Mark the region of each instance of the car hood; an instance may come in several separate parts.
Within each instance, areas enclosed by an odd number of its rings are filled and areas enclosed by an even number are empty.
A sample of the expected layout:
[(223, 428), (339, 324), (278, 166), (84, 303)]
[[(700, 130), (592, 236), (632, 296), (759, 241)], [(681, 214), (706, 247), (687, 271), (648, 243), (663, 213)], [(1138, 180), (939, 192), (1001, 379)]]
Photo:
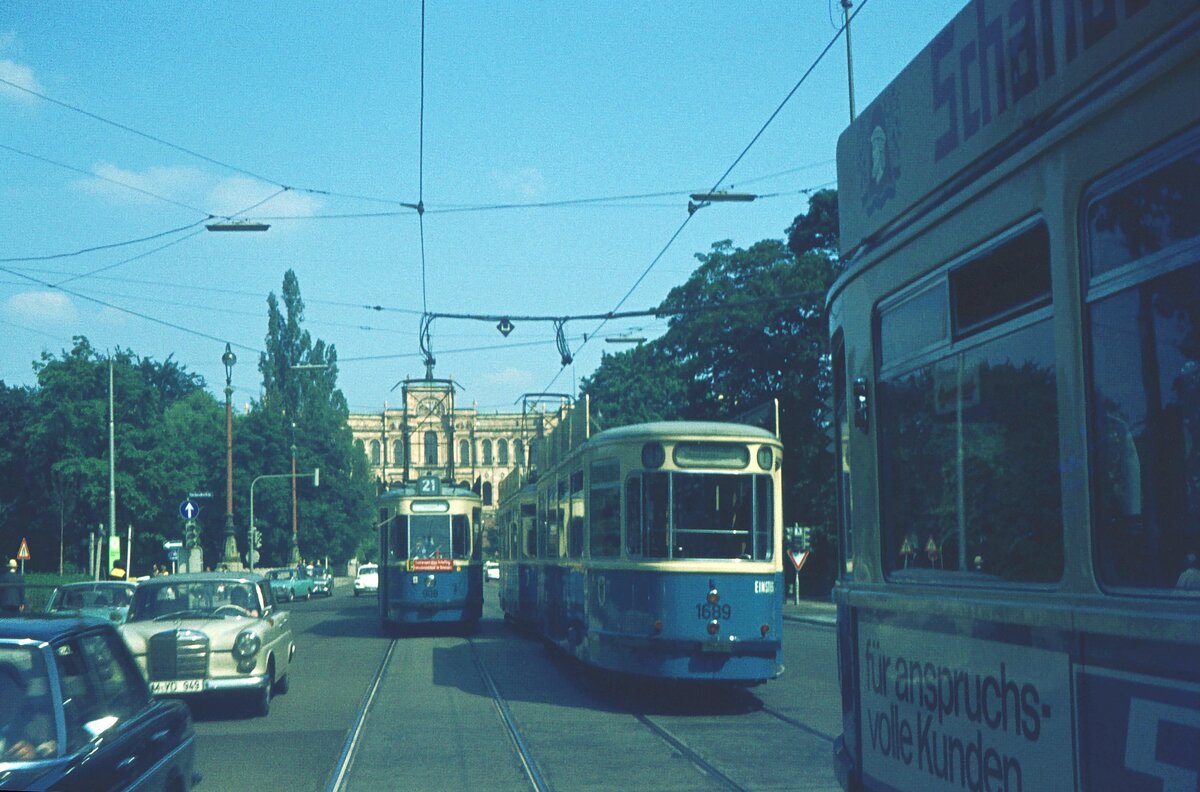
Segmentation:
[(210, 651), (228, 651), (232, 649), (236, 636), (244, 630), (249, 629), (261, 633), (268, 624), (265, 620), (255, 618), (237, 617), (205, 619), (196, 618), (164, 619), (157, 621), (141, 621), (127, 622), (120, 626), (121, 633), (132, 652), (136, 655), (144, 655), (146, 651), (146, 642), (153, 636), (162, 632), (174, 630), (189, 630), (205, 634), (209, 640)]
[(47, 789), (60, 780), (65, 759), (48, 760), (32, 762), (0, 762), (0, 790), (38, 790)]

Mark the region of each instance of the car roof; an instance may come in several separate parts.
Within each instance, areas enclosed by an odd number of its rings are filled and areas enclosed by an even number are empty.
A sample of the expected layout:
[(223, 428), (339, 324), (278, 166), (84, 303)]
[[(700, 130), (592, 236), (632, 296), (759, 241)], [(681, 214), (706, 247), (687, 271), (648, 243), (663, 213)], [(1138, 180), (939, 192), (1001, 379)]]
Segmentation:
[(50, 642), (69, 635), (98, 627), (111, 626), (105, 620), (91, 617), (64, 616), (61, 617), (0, 619), (0, 640), (29, 639), (41, 642)]
[(210, 572), (186, 573), (156, 577), (141, 582), (137, 585), (142, 587), (166, 584), (221, 581), (230, 582), (245, 582), (256, 583), (264, 579), (263, 575), (256, 573), (227, 571), (229, 572)]
[(101, 587), (117, 587), (136, 588), (137, 583), (129, 581), (83, 581), (61, 584), (58, 588), (67, 589), (83, 588), (87, 589)]

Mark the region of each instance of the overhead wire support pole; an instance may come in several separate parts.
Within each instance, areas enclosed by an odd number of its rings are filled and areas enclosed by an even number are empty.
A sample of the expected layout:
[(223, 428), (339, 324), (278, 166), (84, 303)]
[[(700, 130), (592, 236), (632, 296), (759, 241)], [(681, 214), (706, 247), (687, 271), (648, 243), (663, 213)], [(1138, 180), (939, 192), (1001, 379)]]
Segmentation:
[(854, 88), (850, 18), (850, 10), (853, 4), (851, 0), (840, 0), (844, 13), (844, 29), (846, 38), (847, 60), (848, 92), (850, 123), (854, 122), (856, 114)]

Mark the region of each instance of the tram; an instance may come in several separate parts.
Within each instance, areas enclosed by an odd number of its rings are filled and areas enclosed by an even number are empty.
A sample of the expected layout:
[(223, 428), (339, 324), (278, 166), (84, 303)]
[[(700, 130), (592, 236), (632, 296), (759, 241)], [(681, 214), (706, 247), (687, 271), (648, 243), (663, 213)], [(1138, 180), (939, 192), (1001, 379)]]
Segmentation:
[(1183, 0), (1094, 3), (973, 0), (842, 134), (837, 148), (843, 273), (829, 292), (841, 564), (835, 592), (844, 729), (833, 745), (837, 776), (847, 790), (1195, 790), (1200, 772), (1200, 355), (1200, 4)]
[(422, 476), (414, 482), (396, 487), (381, 495), (378, 502), (380, 513), (379, 545), (380, 559), (378, 599), (381, 625), (385, 632), (398, 628), (435, 624), (476, 624), (482, 615), (483, 578), (480, 495), (469, 489), (445, 483), (435, 476)]
[[(509, 619), (530, 624), (543, 638), (584, 663), (604, 670), (655, 678), (749, 684), (765, 682), (782, 672), (781, 444), (776, 434), (756, 427), (718, 422), (661, 422), (620, 427), (590, 435), (587, 399), (563, 411), (557, 426), (540, 446), (534, 520), (521, 523), (504, 547), (502, 580), (518, 579), (506, 592), (503, 606)], [(512, 495), (528, 505), (529, 490), (515, 487)]]
[(535, 626), (537, 618), (537, 578), (532, 562), (536, 557), (536, 534), (535, 530), (537, 494), (536, 476), (528, 467), (518, 467), (500, 482), (497, 519), (500, 547), (499, 569), (500, 573), (498, 598), (506, 620), (527, 627)]

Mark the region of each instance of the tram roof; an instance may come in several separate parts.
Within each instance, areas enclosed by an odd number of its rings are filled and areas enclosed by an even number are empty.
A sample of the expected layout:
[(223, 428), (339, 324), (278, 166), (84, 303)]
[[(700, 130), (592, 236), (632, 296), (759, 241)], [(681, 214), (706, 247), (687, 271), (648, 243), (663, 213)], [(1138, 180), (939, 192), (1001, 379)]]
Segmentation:
[(736, 423), (712, 421), (661, 421), (617, 427), (599, 432), (591, 438), (591, 443), (671, 438), (685, 439), (760, 440), (779, 442), (774, 434), (760, 427)]

